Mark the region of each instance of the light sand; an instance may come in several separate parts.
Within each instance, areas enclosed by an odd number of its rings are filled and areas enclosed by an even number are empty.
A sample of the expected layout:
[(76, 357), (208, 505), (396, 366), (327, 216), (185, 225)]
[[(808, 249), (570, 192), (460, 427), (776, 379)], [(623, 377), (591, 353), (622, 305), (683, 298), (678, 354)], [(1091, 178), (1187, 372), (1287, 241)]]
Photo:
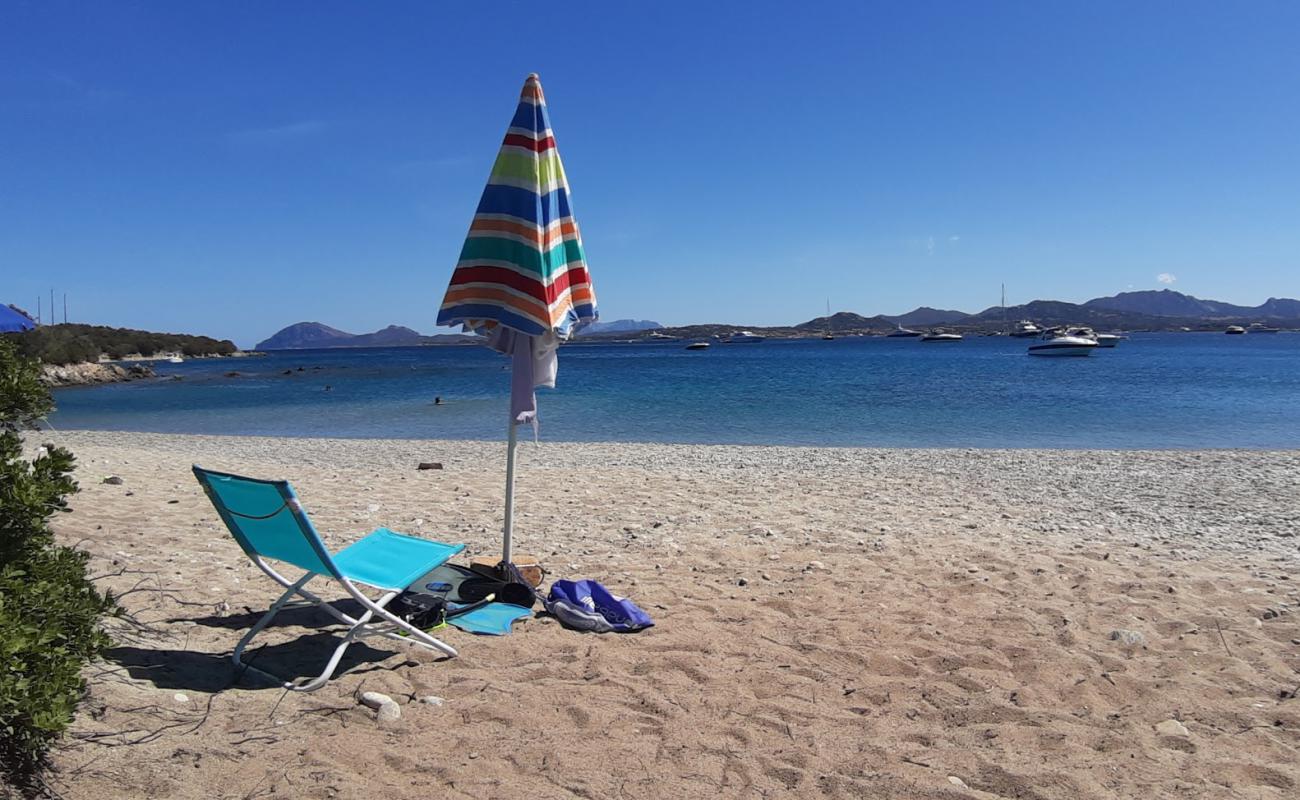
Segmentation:
[[(70, 798), (442, 797), (941, 797), (958, 798), (1203, 797), (1290, 798), (1300, 795), (1300, 556), (1300, 453), (1182, 452), (925, 451), (547, 444), (520, 448), (519, 549), (540, 555), (554, 577), (593, 577), (632, 597), (656, 618), (657, 628), (630, 636), (579, 634), (545, 618), (528, 620), (503, 639), (447, 633), (463, 655), (452, 661), (371, 639), (324, 690), (304, 695), (233, 680), (228, 651), (277, 593), (230, 540), (187, 470), (190, 463), (292, 481), (329, 544), (338, 548), (377, 525), (468, 544), (470, 555), (491, 555), (500, 541), (503, 445), (455, 442), (284, 440), (74, 432), (55, 437), (80, 456), (82, 490), (57, 530), (93, 553), (93, 570), (119, 591), (141, 627), (117, 626), (110, 660), (89, 670), (90, 696), (56, 760), (52, 786)], [(299, 615), (271, 632), (257, 663), (303, 674), (330, 649), (321, 617)], [(402, 721), (386, 729), (353, 696), (360, 690), (383, 690), (402, 702)], [(1141, 646), (1110, 639), (1116, 628), (1142, 633)], [(1167, 720), (1178, 720), (1187, 735), (1157, 732)], [(445, 470), (416, 472), (418, 461), (442, 461)], [(413, 701), (428, 694), (445, 698), (441, 707)]]

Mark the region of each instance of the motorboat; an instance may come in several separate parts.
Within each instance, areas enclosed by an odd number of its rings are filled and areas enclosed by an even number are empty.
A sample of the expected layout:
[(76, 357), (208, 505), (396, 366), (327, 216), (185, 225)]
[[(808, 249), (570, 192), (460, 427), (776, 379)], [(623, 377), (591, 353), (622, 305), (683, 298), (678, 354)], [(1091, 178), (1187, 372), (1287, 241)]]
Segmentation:
[(821, 339), (824, 340), (832, 340), (836, 337), (829, 331), (822, 334)]
[(1069, 327), (1065, 332), (1065, 336), (1087, 339), (1095, 342), (1099, 347), (1112, 348), (1116, 347), (1122, 337), (1116, 334), (1104, 333), (1097, 333), (1092, 328), (1084, 326)]
[(887, 338), (912, 338), (922, 336), (921, 332), (904, 328), (899, 324), (895, 330), (887, 334)]
[(167, 359), (168, 363), (172, 363), (175, 364), (184, 362), (184, 358), (179, 355), (172, 355)]
[(1049, 356), (1087, 356), (1099, 346), (1095, 340), (1079, 336), (1063, 335), (1057, 335), (1049, 337), (1045, 337), (1038, 343), (1029, 345), (1028, 355)]
[(647, 338), (655, 340), (675, 340), (677, 337), (656, 331), (651, 331), (647, 336)]
[(939, 331), (931, 331), (919, 337), (921, 342), (948, 342), (961, 341), (963, 337), (961, 334)]
[(1019, 338), (1034, 338), (1040, 336), (1044, 331), (1033, 322), (1028, 320), (1022, 320), (1017, 322), (1008, 335)]
[(1256, 333), (1276, 333), (1280, 332), (1280, 328), (1268, 326), (1262, 323), (1257, 322), (1253, 323), (1246, 329), (1247, 333), (1255, 334)]
[(1237, 335), (1246, 333), (1245, 328), (1235, 325), (1230, 325), (1225, 331), (1226, 334), (1233, 335)]
[(685, 346), (685, 349), (689, 350), (705, 350), (710, 347), (710, 343), (706, 342), (693, 342)]
[(1117, 334), (1107, 333), (1097, 333), (1094, 338), (1099, 347), (1108, 348), (1113, 348), (1117, 346), (1119, 342), (1123, 337)]
[(758, 335), (746, 330), (735, 333), (725, 340), (729, 343), (750, 343), (763, 341), (766, 337)]

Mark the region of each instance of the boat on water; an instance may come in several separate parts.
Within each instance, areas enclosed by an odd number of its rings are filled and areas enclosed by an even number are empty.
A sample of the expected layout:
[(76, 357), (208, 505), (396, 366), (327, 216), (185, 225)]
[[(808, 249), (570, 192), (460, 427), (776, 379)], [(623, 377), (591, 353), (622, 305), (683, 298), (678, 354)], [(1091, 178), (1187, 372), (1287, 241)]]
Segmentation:
[(710, 346), (710, 342), (693, 342), (685, 346), (685, 350), (707, 350)]
[(1029, 345), (1028, 355), (1047, 356), (1087, 356), (1099, 346), (1095, 340), (1079, 336), (1063, 335), (1045, 336), (1039, 343)]
[(656, 331), (651, 331), (647, 336), (647, 338), (655, 340), (675, 340), (677, 337)]
[(750, 343), (763, 341), (766, 337), (758, 335), (746, 330), (737, 332), (728, 337), (725, 341), (729, 343)]
[(1092, 328), (1085, 326), (1077, 326), (1069, 328), (1064, 332), (1066, 336), (1089, 339), (1095, 342), (1099, 347), (1110, 348), (1116, 347), (1122, 336), (1110, 333), (1097, 333)]
[(1266, 325), (1262, 323), (1257, 322), (1253, 323), (1246, 329), (1247, 333), (1255, 334), (1256, 333), (1276, 333), (1281, 332), (1279, 328)]
[(1034, 322), (1027, 320), (1018, 321), (1009, 333), (1010, 336), (1018, 338), (1034, 338), (1039, 336), (1043, 333), (1043, 329), (1039, 328)]
[(168, 363), (172, 363), (175, 364), (184, 362), (184, 358), (179, 355), (174, 355), (167, 359)]
[(962, 335), (956, 333), (933, 330), (919, 337), (921, 342), (953, 342), (962, 340)]
[(895, 330), (887, 334), (887, 338), (912, 338), (922, 336), (921, 332), (904, 328), (899, 324)]
[(1225, 334), (1234, 335), (1244, 334), (1246, 331), (1242, 326), (1232, 325), (1225, 330)]

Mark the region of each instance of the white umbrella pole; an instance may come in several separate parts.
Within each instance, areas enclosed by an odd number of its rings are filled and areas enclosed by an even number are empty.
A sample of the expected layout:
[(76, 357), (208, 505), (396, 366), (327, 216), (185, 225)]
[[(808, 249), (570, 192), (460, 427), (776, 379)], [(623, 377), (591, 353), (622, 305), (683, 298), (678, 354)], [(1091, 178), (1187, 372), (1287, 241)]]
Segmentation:
[(505, 500), (503, 534), (503, 553), (502, 560), (508, 564), (512, 559), (512, 539), (514, 496), (515, 482), (514, 478), (517, 440), (517, 426), (512, 418), (509, 424), (506, 475)]

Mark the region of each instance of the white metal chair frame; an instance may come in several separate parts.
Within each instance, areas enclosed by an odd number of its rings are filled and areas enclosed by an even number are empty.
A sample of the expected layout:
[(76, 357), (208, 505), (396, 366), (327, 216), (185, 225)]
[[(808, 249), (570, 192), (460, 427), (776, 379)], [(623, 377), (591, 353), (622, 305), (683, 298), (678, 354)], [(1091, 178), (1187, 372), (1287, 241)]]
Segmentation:
[[(258, 554), (250, 558), (267, 575), (286, 589), (265, 614), (241, 639), (233, 651), (232, 659), (237, 668), (255, 672), (280, 682), (287, 689), (297, 691), (314, 691), (324, 686), (332, 676), (348, 647), (356, 641), (368, 636), (381, 636), (436, 651), (451, 658), (459, 654), (452, 646), (399, 618), (384, 607), (401, 593), (389, 590), (376, 600), (369, 599), (352, 580), (339, 576), (335, 578), (366, 611), (358, 619), (347, 615), (303, 587), (320, 573), (308, 572), (296, 582), (292, 582), (273, 568)], [(314, 605), (350, 627), (318, 677), (305, 682), (289, 681), (257, 667), (241, 658), (243, 651), (256, 635), (262, 631), (280, 611), (287, 607), (303, 607)], [(290, 604), (295, 595), (301, 596), (307, 603)], [(381, 618), (381, 622), (370, 622), (375, 615)]]

